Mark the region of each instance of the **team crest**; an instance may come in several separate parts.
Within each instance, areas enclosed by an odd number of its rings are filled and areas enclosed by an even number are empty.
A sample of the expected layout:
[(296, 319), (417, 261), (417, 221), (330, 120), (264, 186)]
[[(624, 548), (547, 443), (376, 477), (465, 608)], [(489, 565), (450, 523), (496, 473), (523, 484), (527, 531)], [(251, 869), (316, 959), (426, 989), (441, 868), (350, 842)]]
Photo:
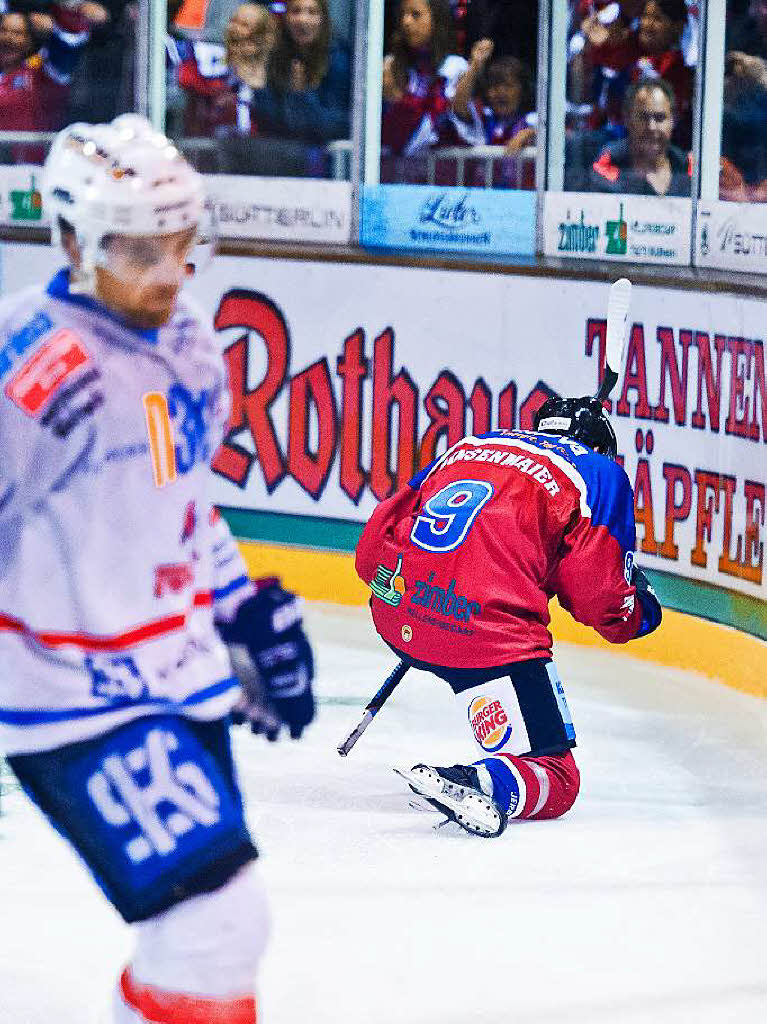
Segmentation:
[(401, 553), (393, 570), (381, 564), (377, 567), (375, 576), (370, 585), (370, 589), (376, 597), (393, 607), (398, 607), (406, 591), (406, 583), (401, 573), (403, 559)]
[(476, 740), (482, 749), (488, 753), (492, 753), (500, 749), (506, 744), (512, 733), (512, 728), (507, 714), (500, 700), (482, 695), (474, 698), (469, 706), (468, 717)]

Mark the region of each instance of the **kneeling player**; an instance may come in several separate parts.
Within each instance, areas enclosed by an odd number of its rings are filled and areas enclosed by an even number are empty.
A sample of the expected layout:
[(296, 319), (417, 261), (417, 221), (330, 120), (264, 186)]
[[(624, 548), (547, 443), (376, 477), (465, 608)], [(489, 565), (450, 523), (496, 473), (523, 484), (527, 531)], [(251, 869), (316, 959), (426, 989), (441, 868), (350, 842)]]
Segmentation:
[(548, 400), (537, 414), (534, 431), (503, 431), (462, 439), (374, 512), (358, 543), (356, 562), (358, 575), (372, 587), (371, 610), (378, 633), (406, 664), (427, 670), (447, 681), (463, 705), (481, 756), (474, 764), (445, 767), (418, 765), (403, 774), (412, 789), (468, 831), (483, 836), (499, 835), (512, 818), (556, 818), (572, 807), (579, 790), (579, 774), (572, 753), (576, 737), (562, 685), (552, 658), (548, 603), (554, 595), (577, 620), (591, 626), (610, 642), (621, 643), (651, 633), (661, 622), (661, 608), (643, 573), (633, 563), (635, 536), (633, 493), (625, 472), (616, 461), (616, 437), (601, 403), (593, 398)]
[[(228, 402), (223, 358), (202, 314), (179, 294), (204, 208), (202, 179), (146, 120), (128, 114), (110, 125), (74, 125), (58, 136), (45, 167), (45, 202), (71, 264), (43, 288), (32, 288), (0, 304), (0, 663), (0, 745), (24, 789), (78, 852), (113, 905), (137, 930), (135, 957), (119, 979), (113, 1021), (140, 1024), (256, 1024), (255, 975), (268, 930), (265, 904), (229, 747), (230, 710), (274, 738), (283, 723), (296, 738), (313, 717), (312, 658), (296, 599), (271, 579), (252, 584), (225, 523), (212, 510), (210, 461), (226, 423)], [(251, 655), (259, 688), (242, 693), (221, 637), (239, 654)]]

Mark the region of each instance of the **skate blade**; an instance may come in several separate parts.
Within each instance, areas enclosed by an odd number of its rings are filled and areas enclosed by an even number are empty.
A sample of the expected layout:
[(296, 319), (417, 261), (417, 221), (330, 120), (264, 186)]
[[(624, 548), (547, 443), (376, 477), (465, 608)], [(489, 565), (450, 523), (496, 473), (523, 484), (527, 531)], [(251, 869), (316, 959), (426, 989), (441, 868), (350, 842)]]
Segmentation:
[(474, 790), (451, 783), (448, 791), (443, 780), (435, 773), (430, 775), (405, 769), (394, 768), (395, 773), (401, 776), (413, 792), (424, 799), (436, 810), (446, 816), (447, 821), (440, 823), (440, 827), (448, 822), (454, 822), (470, 834), (486, 838), (492, 838), (501, 834), (506, 828), (507, 820), (488, 797), (478, 793)]

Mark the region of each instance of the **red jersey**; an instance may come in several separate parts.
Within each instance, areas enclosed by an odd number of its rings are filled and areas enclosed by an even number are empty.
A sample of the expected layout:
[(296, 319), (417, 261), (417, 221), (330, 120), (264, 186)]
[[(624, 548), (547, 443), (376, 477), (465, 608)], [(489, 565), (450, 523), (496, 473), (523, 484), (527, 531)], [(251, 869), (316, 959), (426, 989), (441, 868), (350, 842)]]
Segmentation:
[(357, 574), (372, 588), (371, 608), (375, 626), (384, 640), (407, 659), (429, 666), (484, 669), (551, 655), (548, 602), (555, 595), (579, 622), (592, 626), (610, 642), (623, 643), (647, 632), (643, 606), (631, 581), (635, 538), (633, 491), (622, 466), (566, 437), (525, 431), (497, 431), (483, 437), (465, 437), (396, 494), (378, 506), (359, 539), (356, 557)]
[(56, 131), (65, 124), (71, 77), (82, 50), (89, 37), (89, 23), (79, 12), (54, 5), (51, 10), (54, 20), (53, 30), (46, 47), (17, 66), (0, 73), (0, 126), (6, 131)]

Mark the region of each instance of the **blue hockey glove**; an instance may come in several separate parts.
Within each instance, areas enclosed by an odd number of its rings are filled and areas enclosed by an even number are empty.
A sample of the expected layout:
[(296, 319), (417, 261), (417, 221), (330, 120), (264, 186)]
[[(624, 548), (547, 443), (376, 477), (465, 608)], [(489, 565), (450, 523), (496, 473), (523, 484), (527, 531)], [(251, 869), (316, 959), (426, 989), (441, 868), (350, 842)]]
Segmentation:
[(642, 619), (640, 627), (636, 635), (637, 638), (647, 635), (657, 629), (662, 619), (662, 609), (652, 586), (643, 571), (637, 566), (633, 564), (631, 582), (635, 586), (642, 609)]
[(264, 733), (270, 741), (276, 740), (283, 725), (289, 729), (291, 738), (298, 739), (315, 714), (315, 702), (311, 686), (314, 675), (312, 650), (303, 628), (300, 603), (294, 594), (284, 590), (277, 579), (261, 580), (257, 593), (242, 602), (231, 623), (218, 622), (219, 632), (229, 648), (233, 666), (243, 684), (243, 696), (234, 710), (234, 720), (248, 723), (254, 733)]

